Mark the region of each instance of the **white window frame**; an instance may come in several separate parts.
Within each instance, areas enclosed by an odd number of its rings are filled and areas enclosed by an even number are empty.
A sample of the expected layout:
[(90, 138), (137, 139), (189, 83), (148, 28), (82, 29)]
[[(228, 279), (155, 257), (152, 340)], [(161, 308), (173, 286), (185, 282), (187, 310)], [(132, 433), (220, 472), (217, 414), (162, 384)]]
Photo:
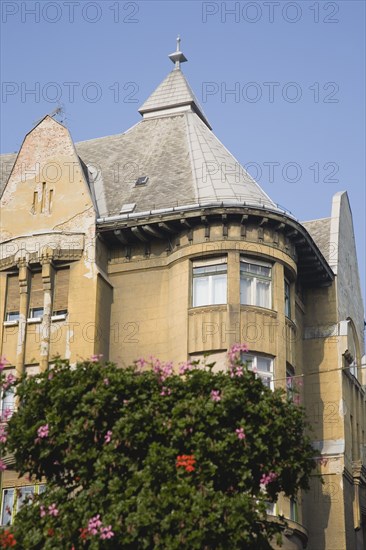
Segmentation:
[[(260, 307), (264, 307), (267, 309), (272, 309), (272, 271), (273, 265), (267, 262), (263, 262), (256, 259), (252, 259), (241, 256), (240, 259), (240, 305), (250, 305)], [(262, 282), (264, 281), (269, 283), (268, 302), (266, 306), (261, 305), (257, 303), (257, 286), (258, 282)], [(249, 271), (242, 271), (241, 267), (242, 264), (246, 264), (260, 267), (264, 267), (270, 270), (269, 276), (253, 273)], [(250, 281), (250, 298), (249, 303), (244, 301), (242, 297), (242, 282), (244, 279)]]
[[(193, 261), (192, 270), (192, 307), (203, 307), (213, 305), (221, 305), (227, 303), (227, 257), (214, 257), (209, 259), (200, 261)], [(207, 279), (208, 289), (208, 298), (207, 303), (200, 303), (198, 292), (195, 285), (195, 281), (203, 278)], [(225, 276), (225, 300), (218, 300), (215, 296), (214, 289), (215, 291), (215, 278), (224, 276)]]
[[(260, 354), (252, 354), (242, 353), (242, 361), (244, 362), (248, 361), (248, 369), (255, 372), (256, 378), (269, 379), (269, 385), (263, 382), (264, 385), (268, 387), (273, 391), (274, 389), (274, 358)], [(269, 362), (270, 370), (267, 371), (260, 368), (260, 362), (257, 360), (265, 360)]]

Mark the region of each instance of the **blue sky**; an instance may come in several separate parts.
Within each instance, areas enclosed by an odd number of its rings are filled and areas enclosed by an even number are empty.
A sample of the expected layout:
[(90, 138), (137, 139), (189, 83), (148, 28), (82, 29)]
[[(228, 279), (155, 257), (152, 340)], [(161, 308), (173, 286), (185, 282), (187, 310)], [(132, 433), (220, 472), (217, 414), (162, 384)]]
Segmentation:
[(167, 55), (175, 50), (175, 40), (178, 33), (182, 36), (182, 48), (189, 61), (182, 67), (217, 136), (257, 180), (274, 201), (290, 210), (300, 221), (330, 216), (331, 198), (338, 190), (347, 190), (350, 198), (356, 234), (361, 281), (365, 293), (365, 5), (362, 1), (244, 1), (240, 2), (158, 1), (127, 2), (123, 1), (3, 1), (1, 2), (2, 32), (1, 62), (2, 66), (1, 153), (18, 151), (24, 136), (38, 120), (61, 104), (64, 108), (63, 120), (76, 141), (122, 132), (139, 120), (138, 108), (173, 67)]

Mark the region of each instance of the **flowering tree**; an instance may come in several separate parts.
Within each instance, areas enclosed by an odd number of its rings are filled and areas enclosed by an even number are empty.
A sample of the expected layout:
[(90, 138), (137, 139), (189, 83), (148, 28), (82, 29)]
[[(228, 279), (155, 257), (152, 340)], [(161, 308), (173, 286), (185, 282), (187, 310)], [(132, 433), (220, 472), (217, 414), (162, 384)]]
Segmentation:
[(175, 375), (173, 365), (155, 360), (138, 360), (133, 367), (121, 369), (110, 363), (102, 364), (97, 356), (72, 368), (66, 361), (57, 360), (52, 371), (10, 382), (16, 387), (20, 407), (9, 421), (0, 443), (2, 455), (13, 453), (15, 470), (33, 480), (46, 480), (48, 488), (21, 508), (12, 526), (7, 526), (2, 539), (15, 549), (171, 549), (270, 549), (269, 541), (283, 530), (284, 520), (268, 521), (265, 502), (276, 500), (280, 492), (293, 497), (300, 488), (307, 488), (309, 475), (314, 465), (313, 450), (304, 434), (305, 422), (302, 408), (293, 403), (282, 390), (270, 391), (241, 361), (241, 352), (246, 350), (245, 346), (235, 345), (229, 353), (229, 372), (214, 373), (211, 365), (183, 364)]

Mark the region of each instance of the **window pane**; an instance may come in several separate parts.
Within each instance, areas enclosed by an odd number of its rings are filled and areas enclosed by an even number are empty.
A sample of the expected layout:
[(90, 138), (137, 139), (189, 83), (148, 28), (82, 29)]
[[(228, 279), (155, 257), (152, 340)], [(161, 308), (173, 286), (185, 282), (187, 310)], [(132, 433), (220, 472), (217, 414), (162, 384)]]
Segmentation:
[(18, 321), (19, 319), (19, 311), (11, 311), (13, 312), (8, 312), (6, 316), (6, 320), (9, 321)]
[(251, 299), (251, 288), (253, 281), (253, 279), (249, 277), (246, 277), (242, 275), (241, 277), (240, 284), (240, 303), (243, 304), (251, 304), (252, 300)]
[(261, 307), (270, 308), (270, 282), (257, 279), (256, 286), (256, 305), (260, 306)]
[(263, 384), (270, 389), (271, 389), (272, 383), (272, 377), (263, 375), (263, 374), (258, 372), (258, 376), (260, 377)]
[(12, 513), (14, 501), (14, 489), (7, 489), (3, 490), (2, 509), (1, 525), (7, 525), (11, 523), (12, 519)]
[(7, 390), (9, 391), (4, 392), (2, 397), (1, 404), (1, 416), (3, 416), (5, 410), (7, 409), (13, 411), (14, 409), (14, 391), (11, 389)]
[(285, 315), (290, 318), (291, 314), (290, 303), (290, 286), (288, 282), (286, 280), (285, 282)]
[(18, 512), (25, 502), (27, 498), (28, 497), (34, 494), (34, 486), (24, 486), (26, 487), (21, 487), (19, 490), (17, 501), (17, 510)]
[(43, 316), (43, 312), (44, 312), (43, 308), (31, 308), (30, 311), (30, 318), (40, 318)]
[(193, 279), (193, 306), (195, 307), (209, 304), (209, 277), (198, 277)]
[(213, 288), (212, 304), (222, 304), (226, 303), (227, 299), (227, 278), (226, 274), (224, 275), (218, 275), (212, 276), (212, 290)]
[(271, 372), (271, 359), (263, 357), (259, 357), (258, 355), (257, 360), (257, 367), (258, 371), (267, 372)]

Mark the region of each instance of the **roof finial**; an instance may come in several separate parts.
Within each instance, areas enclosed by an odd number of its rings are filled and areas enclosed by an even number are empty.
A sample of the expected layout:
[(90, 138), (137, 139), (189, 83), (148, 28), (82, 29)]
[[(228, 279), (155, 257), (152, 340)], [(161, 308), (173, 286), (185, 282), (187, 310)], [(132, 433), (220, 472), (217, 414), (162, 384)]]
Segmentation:
[(169, 57), (174, 64), (175, 62), (175, 69), (179, 70), (180, 68), (180, 64), (187, 61), (187, 59), (181, 51), (180, 48), (181, 39), (179, 35), (178, 34), (177, 41), (176, 52), (173, 53), (169, 55)]

